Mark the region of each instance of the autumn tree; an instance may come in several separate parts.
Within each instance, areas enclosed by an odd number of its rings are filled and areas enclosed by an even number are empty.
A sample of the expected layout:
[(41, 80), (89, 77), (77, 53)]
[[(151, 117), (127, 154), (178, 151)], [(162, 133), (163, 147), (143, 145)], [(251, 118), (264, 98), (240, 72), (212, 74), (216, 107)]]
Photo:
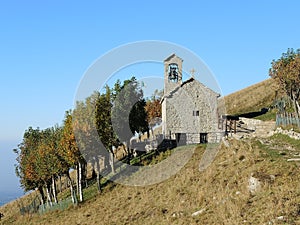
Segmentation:
[[(75, 169), (77, 174), (76, 183), (80, 201), (83, 201), (83, 180), (86, 180), (86, 175), (87, 161), (94, 161), (97, 165), (97, 182), (99, 191), (101, 190), (100, 179), (100, 169), (99, 158), (107, 160), (109, 157), (109, 152), (113, 155), (112, 146), (117, 146), (122, 141), (128, 142), (135, 133), (148, 131), (147, 113), (145, 109), (147, 104), (143, 97), (143, 92), (135, 78), (130, 79), (123, 82), (122, 86), (119, 80), (111, 90), (107, 85), (104, 93), (96, 92), (83, 101), (77, 103), (74, 110), (66, 112), (62, 127), (57, 126), (51, 127), (44, 130), (29, 128), (24, 134), (22, 141), (14, 151), (17, 155), (16, 173), (20, 178), (21, 184), (25, 191), (38, 189), (41, 196), (41, 203), (44, 204), (46, 198), (51, 205), (52, 201), (57, 202), (56, 181), (61, 175), (66, 175), (70, 184), (70, 189), (73, 203), (75, 203), (76, 199), (71, 178), (69, 173), (70, 169)], [(112, 172), (115, 164), (111, 164)]]
[[(110, 132), (106, 128), (106, 120), (110, 120), (107, 117), (105, 111), (103, 116), (99, 113), (103, 113), (103, 110), (100, 111), (96, 108), (99, 107), (99, 101), (101, 97), (99, 92), (95, 92), (83, 101), (77, 103), (76, 107), (73, 113), (74, 119), (74, 127), (78, 145), (81, 152), (84, 158), (88, 162), (92, 163), (94, 171), (97, 175), (97, 184), (99, 192), (101, 191), (100, 178), (100, 158), (104, 159), (105, 162), (108, 157), (108, 152), (103, 145), (99, 136), (99, 134), (106, 134), (102, 140), (109, 141), (109, 136)], [(100, 125), (101, 132), (98, 132)]]
[(159, 91), (156, 89), (150, 99), (147, 99), (145, 109), (147, 113), (147, 119), (153, 136), (153, 127), (158, 124), (161, 123), (162, 113), (161, 104), (160, 102), (162, 98), (162, 91)]
[(17, 149), (14, 149), (14, 151), (17, 155), (16, 162), (17, 160), (17, 164), (15, 164), (16, 175), (20, 178), (21, 187), (26, 191), (35, 190), (33, 189), (38, 188), (41, 196), (41, 203), (44, 204), (45, 196), (43, 190), (44, 183), (39, 175), (37, 167), (38, 148), (40, 143), (41, 137), (41, 132), (39, 128), (35, 129), (29, 127), (24, 133), (22, 142), (19, 144)]
[(300, 49), (295, 51), (292, 49), (288, 49), (287, 52), (282, 54), (281, 58), (272, 61), (272, 66), (269, 71), (269, 75), (274, 79), (290, 100), (292, 102), (294, 110), (297, 116), (300, 117), (300, 108), (299, 104), (300, 94)]
[(69, 168), (67, 164), (63, 158), (61, 154), (60, 148), (61, 128), (57, 126), (54, 126), (41, 131), (40, 139), (36, 154), (36, 167), (39, 177), (44, 183), (47, 195), (47, 199), (50, 205), (52, 205), (52, 196), (55, 203), (58, 203), (57, 198), (56, 181), (61, 174), (65, 173)]
[[(41, 197), (41, 202), (43, 205), (46, 199), (49, 205), (52, 205), (52, 200), (57, 203), (56, 181), (59, 176), (65, 173), (69, 170), (68, 165), (62, 156), (60, 150), (61, 128), (57, 126), (43, 130), (30, 128), (25, 131), (22, 143), (18, 144), (18, 149), (13, 150), (18, 154), (17, 159), (16, 172), (20, 179), (22, 186), (25, 191), (33, 190), (37, 188), (39, 190)], [(47, 198), (45, 196), (43, 189), (45, 189)]]
[[(69, 167), (70, 168), (74, 169), (78, 169), (78, 162), (82, 160), (82, 156), (80, 151), (77, 145), (73, 127), (72, 111), (67, 111), (63, 123), (62, 133), (60, 143), (62, 152), (61, 154), (64, 159), (67, 163)], [(70, 185), (70, 189), (73, 203), (75, 203), (76, 199), (73, 188), (73, 182), (71, 178), (68, 170), (66, 173)], [(81, 194), (83, 199), (82, 189), (77, 188), (78, 192), (81, 190), (80, 196)], [(77, 178), (76, 180), (78, 184), (78, 172), (77, 174)]]

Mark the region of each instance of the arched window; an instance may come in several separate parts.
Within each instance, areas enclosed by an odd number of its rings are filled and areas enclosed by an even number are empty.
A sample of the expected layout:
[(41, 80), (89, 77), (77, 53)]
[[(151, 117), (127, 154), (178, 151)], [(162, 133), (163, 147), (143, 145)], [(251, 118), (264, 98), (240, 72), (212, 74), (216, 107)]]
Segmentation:
[(175, 63), (172, 63), (170, 64), (169, 65), (168, 75), (169, 79), (170, 80), (174, 82), (178, 82), (178, 65)]

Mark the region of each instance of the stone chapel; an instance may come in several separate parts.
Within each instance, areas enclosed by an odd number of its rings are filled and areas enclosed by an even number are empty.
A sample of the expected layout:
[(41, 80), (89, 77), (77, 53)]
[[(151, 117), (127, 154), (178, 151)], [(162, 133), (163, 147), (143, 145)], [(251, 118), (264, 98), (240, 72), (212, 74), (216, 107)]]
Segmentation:
[(185, 81), (182, 80), (182, 68), (183, 60), (175, 54), (173, 54), (164, 60), (164, 94), (161, 101), (162, 109), (162, 130), (164, 138), (169, 139), (176, 139), (179, 144), (206, 143), (212, 143), (219, 142), (222, 135), (218, 127), (218, 121), (217, 102), (220, 95), (192, 77)]

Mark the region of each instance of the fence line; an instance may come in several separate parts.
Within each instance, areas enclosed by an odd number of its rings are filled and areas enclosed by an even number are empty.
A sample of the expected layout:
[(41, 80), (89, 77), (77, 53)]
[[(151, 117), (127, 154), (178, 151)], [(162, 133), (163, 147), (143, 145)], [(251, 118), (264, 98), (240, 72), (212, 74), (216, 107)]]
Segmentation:
[(65, 199), (58, 202), (59, 203), (55, 203), (53, 202), (51, 207), (48, 203), (46, 203), (43, 205), (39, 205), (38, 212), (41, 214), (49, 211), (58, 210), (63, 210), (67, 208), (72, 205), (73, 205), (72, 199), (73, 198), (69, 197)]
[(300, 118), (298, 118), (295, 114), (291, 113), (284, 113), (280, 114), (277, 114), (276, 117), (276, 126), (282, 126), (295, 125), (299, 127), (300, 129)]
[[(44, 204), (40, 204), (40, 199), (36, 196), (33, 200), (32, 202), (25, 206), (24, 206), (22, 202), (21, 201), (21, 205), (19, 202), (19, 207), (21, 215), (37, 213), (37, 212), (41, 214), (49, 211), (58, 210), (63, 210), (67, 208), (72, 205), (73, 205), (72, 199), (73, 198), (69, 197), (63, 200), (61, 200), (57, 203), (52, 202), (52, 206), (50, 206), (50, 204), (48, 202)], [(77, 200), (76, 199), (75, 205), (77, 204)]]

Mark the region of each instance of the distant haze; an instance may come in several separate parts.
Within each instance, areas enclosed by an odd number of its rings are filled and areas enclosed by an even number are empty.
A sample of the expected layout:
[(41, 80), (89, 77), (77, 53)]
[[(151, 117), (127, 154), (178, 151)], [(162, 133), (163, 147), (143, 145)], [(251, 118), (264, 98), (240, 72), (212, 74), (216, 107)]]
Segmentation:
[(22, 195), (23, 192), (20, 186), (19, 180), (15, 174), (15, 169), (14, 164), (16, 164), (16, 155), (13, 151), (13, 149), (17, 147), (18, 143), (18, 141), (6, 141), (0, 140), (0, 149), (1, 153), (0, 162), (0, 181), (1, 179), (0, 188), (0, 204), (3, 204), (3, 202), (6, 202)]

